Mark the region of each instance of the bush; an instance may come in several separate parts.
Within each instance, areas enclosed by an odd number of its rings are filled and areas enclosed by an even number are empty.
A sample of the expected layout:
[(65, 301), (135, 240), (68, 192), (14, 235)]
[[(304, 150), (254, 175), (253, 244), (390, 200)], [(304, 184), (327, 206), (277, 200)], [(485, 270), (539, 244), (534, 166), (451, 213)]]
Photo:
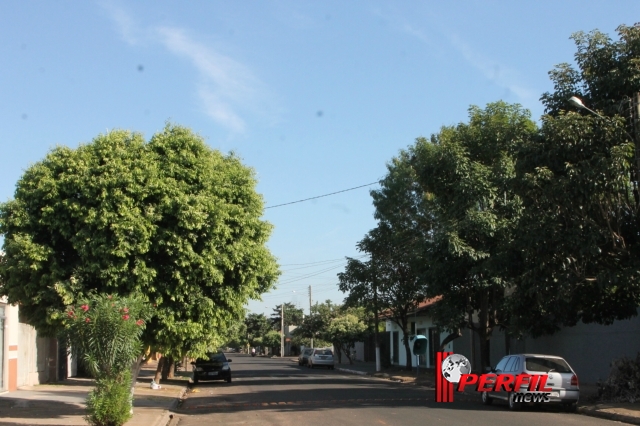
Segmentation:
[(604, 383), (598, 381), (598, 396), (601, 401), (626, 402), (634, 403), (640, 400), (640, 351), (634, 359), (625, 357), (612, 361), (610, 375)]
[(96, 386), (89, 394), (87, 400), (87, 414), (84, 419), (90, 424), (97, 426), (120, 426), (127, 422), (132, 416), (130, 410), (132, 404), (131, 387), (131, 373), (125, 372), (118, 378), (104, 378), (96, 380)]
[(68, 346), (96, 380), (96, 386), (87, 399), (87, 415), (85, 419), (93, 426), (122, 426), (131, 416), (130, 411), (132, 407), (132, 379), (131, 372), (134, 361), (144, 352), (140, 339), (147, 320), (150, 314), (147, 304), (141, 297), (119, 297), (114, 295), (92, 294), (89, 297), (67, 307), (64, 335)]

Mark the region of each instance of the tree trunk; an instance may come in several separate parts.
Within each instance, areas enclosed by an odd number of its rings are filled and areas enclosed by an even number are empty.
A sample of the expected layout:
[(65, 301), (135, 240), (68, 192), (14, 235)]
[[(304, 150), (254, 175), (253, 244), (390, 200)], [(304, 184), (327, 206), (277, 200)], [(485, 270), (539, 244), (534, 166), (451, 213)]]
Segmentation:
[(174, 371), (175, 363), (173, 357), (172, 357), (166, 356), (168, 357), (164, 357), (165, 361), (162, 368), (162, 380), (165, 380), (170, 379), (174, 377)]
[[(134, 397), (135, 385), (145, 356), (141, 354), (137, 359), (137, 360), (132, 363), (131, 374), (132, 379), (131, 382), (131, 389), (130, 393), (132, 402)], [(131, 406), (130, 413), (133, 414), (133, 406)]]
[(161, 379), (162, 375), (163, 368), (165, 361), (166, 357), (165, 356), (161, 356), (161, 357), (158, 361), (156, 372), (154, 378), (155, 383), (159, 383)]
[(347, 346), (343, 349), (348, 360), (350, 365), (354, 364), (353, 363), (353, 361), (351, 355), (350, 347), (348, 346)]
[(411, 371), (412, 369), (412, 355), (409, 342), (409, 337), (407, 333), (403, 330), (403, 343), (405, 348), (406, 356), (406, 366), (405, 370), (407, 371)]

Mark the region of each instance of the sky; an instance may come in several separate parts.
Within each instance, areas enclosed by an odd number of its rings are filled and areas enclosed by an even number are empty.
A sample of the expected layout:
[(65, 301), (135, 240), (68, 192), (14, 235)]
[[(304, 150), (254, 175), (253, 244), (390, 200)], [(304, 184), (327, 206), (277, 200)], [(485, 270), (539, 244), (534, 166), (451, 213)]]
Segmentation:
[(539, 97), (553, 88), (547, 74), (557, 63), (572, 62), (575, 49), (571, 33), (597, 29), (617, 40), (616, 27), (640, 21), (640, 1), (494, 1), (490, 0), (428, 1), (190, 1), (0, 1), (0, 202), (12, 199), (18, 179), (30, 165), (42, 159), (51, 148), (60, 145), (75, 147), (115, 128), (142, 132), (147, 139), (169, 122), (192, 128), (214, 149), (238, 154), (255, 172), (265, 203), (264, 219), (275, 226), (268, 245), (282, 267), (278, 287), (247, 306), (251, 312), (269, 314), (276, 305), (289, 301), (308, 312), (311, 285), (313, 302), (329, 300), (340, 304), (346, 296), (337, 289), (337, 274), (343, 270), (346, 256), (357, 257), (356, 243), (376, 225), (369, 191), (378, 187), (373, 185), (305, 202), (270, 208), (274, 206), (376, 182), (386, 174), (386, 163), (417, 138), (437, 133), (442, 126), (467, 121), (469, 106), (502, 100), (523, 105), (536, 121), (544, 113)]

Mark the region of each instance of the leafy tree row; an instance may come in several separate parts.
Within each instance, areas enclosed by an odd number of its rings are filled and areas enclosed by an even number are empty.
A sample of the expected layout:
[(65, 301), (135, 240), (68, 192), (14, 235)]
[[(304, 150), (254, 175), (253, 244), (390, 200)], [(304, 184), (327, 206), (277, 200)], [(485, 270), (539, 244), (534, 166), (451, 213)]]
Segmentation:
[[(388, 172), (379, 189), (371, 192), (378, 224), (358, 243), (358, 250), (371, 255), (368, 261), (349, 259), (345, 272), (339, 275), (341, 290), (349, 293), (347, 301), (361, 303), (373, 310), (389, 312), (405, 334), (403, 341), (408, 350), (407, 316), (421, 300), (441, 296), (433, 311), (436, 322), (454, 338), (466, 327), (478, 334), (481, 344), (481, 364), (488, 366), (488, 342), (494, 329), (501, 328), (511, 336), (548, 334), (581, 321), (605, 324), (636, 315), (640, 300), (640, 191), (640, 124), (636, 97), (640, 90), (640, 25), (618, 27), (619, 41), (597, 31), (572, 35), (577, 47), (574, 66), (560, 63), (550, 74), (555, 89), (541, 97), (546, 113), (537, 125), (522, 106), (496, 102), (482, 108), (471, 106), (467, 123), (444, 127), (429, 138), (420, 138), (388, 163)], [(568, 101), (575, 95), (597, 112), (577, 108)]]

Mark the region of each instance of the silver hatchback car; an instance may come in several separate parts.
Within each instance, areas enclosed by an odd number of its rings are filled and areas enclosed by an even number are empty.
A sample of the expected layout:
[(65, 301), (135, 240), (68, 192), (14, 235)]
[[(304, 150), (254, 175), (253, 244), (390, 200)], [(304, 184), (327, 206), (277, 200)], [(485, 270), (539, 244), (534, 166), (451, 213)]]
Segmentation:
[(334, 369), (334, 359), (332, 350), (328, 348), (321, 349), (314, 349), (308, 360), (308, 367), (313, 368), (319, 366), (323, 366), (329, 369)]
[[(580, 394), (577, 374), (563, 358), (558, 356), (535, 354), (516, 354), (503, 357), (490, 373), (497, 374), (510, 374), (514, 375), (523, 374), (536, 375), (547, 374), (546, 388), (551, 388), (549, 403), (562, 404), (571, 412), (576, 410)], [(521, 408), (524, 402), (515, 401), (514, 392), (482, 392), (482, 400), (485, 405), (490, 405), (493, 399), (501, 399), (506, 401), (512, 410), (517, 410)], [(521, 391), (526, 392), (526, 384)]]

